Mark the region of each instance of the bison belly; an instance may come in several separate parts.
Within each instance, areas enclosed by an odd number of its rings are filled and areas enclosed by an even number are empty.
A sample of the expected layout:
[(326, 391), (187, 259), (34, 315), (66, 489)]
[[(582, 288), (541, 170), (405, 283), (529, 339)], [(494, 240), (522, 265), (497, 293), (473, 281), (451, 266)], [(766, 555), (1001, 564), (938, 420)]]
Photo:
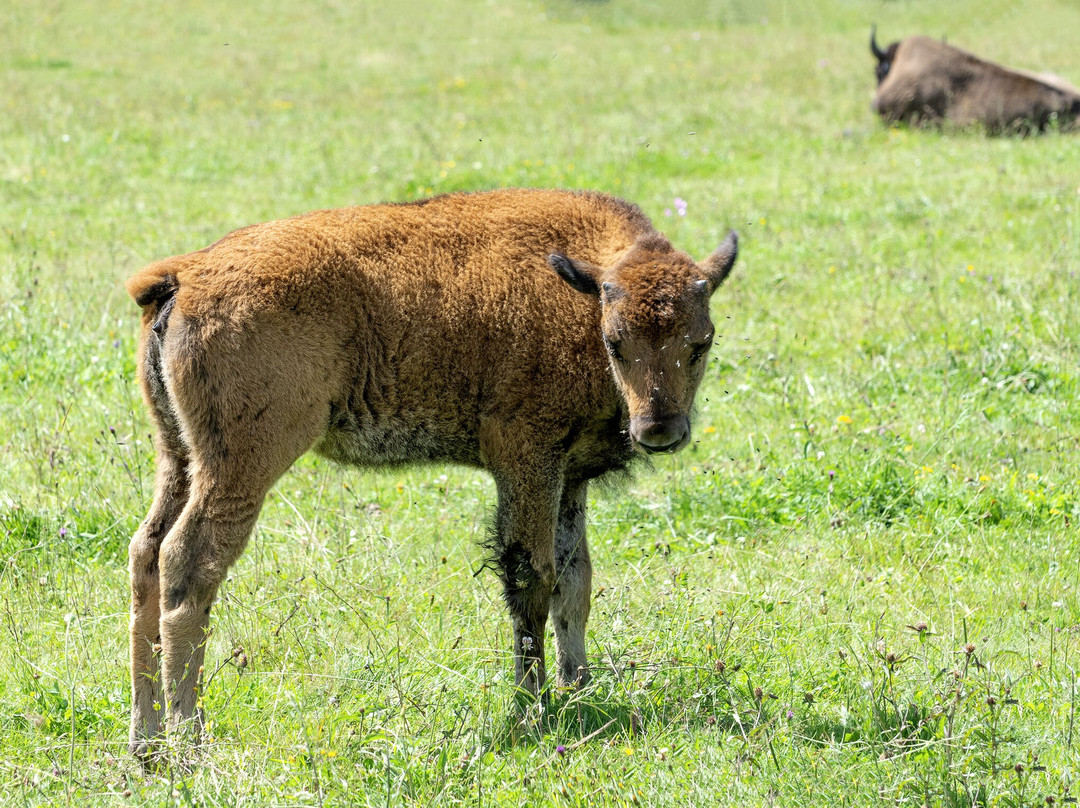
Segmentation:
[(450, 462), (473, 466), (481, 465), (476, 430), (442, 412), (379, 412), (370, 410), (332, 407), (327, 430), (313, 448), (318, 454), (341, 463), (364, 467), (394, 466), (411, 463)]

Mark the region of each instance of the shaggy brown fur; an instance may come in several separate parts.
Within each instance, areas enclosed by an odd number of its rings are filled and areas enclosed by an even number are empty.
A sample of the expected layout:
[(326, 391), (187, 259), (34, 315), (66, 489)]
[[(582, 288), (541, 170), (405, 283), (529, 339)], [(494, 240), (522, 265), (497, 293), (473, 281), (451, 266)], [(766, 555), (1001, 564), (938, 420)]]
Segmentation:
[(708, 297), (729, 273), (737, 254), (734, 233), (701, 265), (672, 248), (635, 205), (596, 193), (509, 190), (442, 196), (419, 203), (326, 210), (237, 230), (204, 250), (151, 264), (129, 280), (126, 288), (144, 310), (137, 371), (157, 432), (157, 483), (152, 509), (130, 544), (133, 707), (130, 750), (146, 759), (166, 713), (168, 728), (201, 726), (197, 695), (212, 602), (227, 570), (242, 552), (269, 487), (309, 447), (335, 460), (370, 468), (431, 460), (485, 468), (494, 476), (498, 498), (492, 546), (513, 624), (516, 683), (534, 695), (545, 686), (545, 622), (553, 617), (559, 684), (576, 685), (588, 680), (584, 634), (590, 606), (591, 566), (584, 532), (588, 481), (626, 466), (636, 449), (673, 452), (689, 441), (689, 415), (713, 333)]
[(938, 125), (945, 122), (961, 127), (980, 124), (990, 133), (1024, 133), (1043, 130), (1055, 119), (1063, 129), (1074, 129), (1080, 112), (1080, 92), (1059, 77), (1005, 68), (931, 38), (914, 36), (892, 44), (884, 51), (879, 48), (872, 31), (871, 50), (878, 60), (876, 68), (878, 87), (872, 107), (886, 122), (907, 122), (916, 125)]

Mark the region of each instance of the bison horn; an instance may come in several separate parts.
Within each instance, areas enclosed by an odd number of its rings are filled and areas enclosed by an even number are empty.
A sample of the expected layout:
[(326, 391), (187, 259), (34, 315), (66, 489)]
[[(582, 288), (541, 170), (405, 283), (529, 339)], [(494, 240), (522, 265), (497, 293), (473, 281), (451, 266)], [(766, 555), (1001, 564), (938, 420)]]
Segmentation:
[(735, 231), (730, 231), (726, 238), (721, 244), (700, 266), (708, 281), (708, 290), (710, 294), (725, 280), (734, 265), (738, 251), (738, 239)]
[(619, 300), (626, 295), (626, 291), (614, 283), (605, 281), (601, 283), (601, 299), (605, 304), (609, 304)]
[(876, 24), (873, 24), (871, 33), (870, 44), (872, 53), (878, 60), (880, 62), (886, 60), (886, 54), (881, 50), (876, 41)]

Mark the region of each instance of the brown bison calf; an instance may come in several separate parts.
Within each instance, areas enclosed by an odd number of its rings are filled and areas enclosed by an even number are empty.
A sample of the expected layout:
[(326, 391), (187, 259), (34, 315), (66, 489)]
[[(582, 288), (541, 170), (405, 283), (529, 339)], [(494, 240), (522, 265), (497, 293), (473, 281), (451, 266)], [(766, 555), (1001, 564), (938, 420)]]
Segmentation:
[(536, 695), (545, 683), (545, 622), (553, 617), (559, 684), (587, 682), (585, 628), (590, 608), (591, 566), (585, 536), (587, 482), (627, 465), (635, 451), (674, 452), (690, 440), (689, 415), (713, 336), (708, 299), (732, 269), (737, 250), (734, 232), (700, 265), (673, 248), (636, 206), (598, 193), (531, 190), (444, 195), (421, 202), (326, 210), (237, 230), (206, 249), (150, 264), (128, 280), (127, 289), (143, 310), (137, 373), (156, 429), (157, 475), (153, 507), (130, 543), (133, 708), (129, 748), (145, 759), (162, 730), (163, 706), (169, 730), (201, 724), (197, 695), (212, 602), (228, 569), (242, 552), (269, 487), (309, 448), (340, 462), (375, 468), (418, 462), (449, 462), (487, 469), (495, 479), (498, 501), (491, 544), (512, 620), (516, 683)]

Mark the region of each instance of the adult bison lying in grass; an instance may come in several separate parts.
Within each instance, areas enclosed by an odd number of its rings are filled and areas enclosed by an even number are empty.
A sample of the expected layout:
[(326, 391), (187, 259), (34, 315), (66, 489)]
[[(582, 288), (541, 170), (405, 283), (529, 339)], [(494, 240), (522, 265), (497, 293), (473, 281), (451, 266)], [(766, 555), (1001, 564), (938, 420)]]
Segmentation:
[(875, 70), (879, 85), (871, 107), (887, 122), (909, 122), (919, 126), (949, 124), (961, 127), (979, 124), (990, 133), (1026, 133), (1043, 131), (1054, 122), (1063, 129), (1075, 129), (1080, 112), (1080, 91), (1058, 76), (1008, 68), (979, 58), (967, 52), (927, 37), (914, 36), (891, 44), (883, 51), (876, 42), (876, 29), (871, 29), (870, 50), (878, 61)]
[(150, 264), (128, 280), (127, 289), (143, 310), (137, 373), (156, 428), (157, 472), (154, 505), (130, 543), (133, 710), (129, 748), (141, 758), (151, 755), (166, 712), (168, 729), (201, 727), (197, 693), (212, 602), (229, 566), (241, 555), (268, 489), (307, 449), (356, 466), (383, 467), (416, 462), (450, 462), (486, 468), (495, 480), (498, 502), (491, 545), (513, 623), (515, 677), (519, 687), (538, 695), (545, 684), (545, 623), (553, 617), (559, 684), (583, 684), (588, 678), (584, 633), (590, 606), (591, 566), (584, 532), (588, 481), (626, 466), (636, 451), (672, 452), (689, 442), (691, 408), (713, 337), (708, 301), (734, 265), (737, 249), (734, 232), (702, 264), (675, 250), (635, 205), (598, 193), (530, 190), (445, 195), (421, 202), (326, 210), (237, 230), (206, 249)]

